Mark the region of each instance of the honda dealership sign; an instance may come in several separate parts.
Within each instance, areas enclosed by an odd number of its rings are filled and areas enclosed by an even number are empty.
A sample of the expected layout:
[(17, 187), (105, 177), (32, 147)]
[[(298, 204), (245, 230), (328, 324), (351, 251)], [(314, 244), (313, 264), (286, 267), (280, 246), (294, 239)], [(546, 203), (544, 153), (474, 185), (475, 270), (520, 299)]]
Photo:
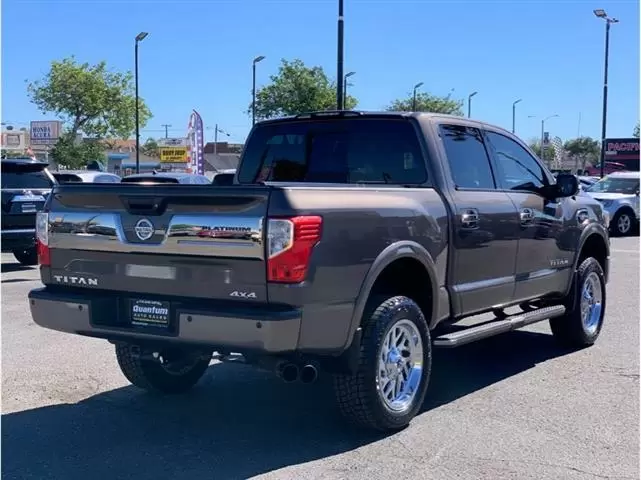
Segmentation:
[(57, 141), (61, 134), (62, 126), (62, 122), (58, 121), (32, 121), (30, 125), (30, 143), (32, 146), (43, 145), (54, 145)]

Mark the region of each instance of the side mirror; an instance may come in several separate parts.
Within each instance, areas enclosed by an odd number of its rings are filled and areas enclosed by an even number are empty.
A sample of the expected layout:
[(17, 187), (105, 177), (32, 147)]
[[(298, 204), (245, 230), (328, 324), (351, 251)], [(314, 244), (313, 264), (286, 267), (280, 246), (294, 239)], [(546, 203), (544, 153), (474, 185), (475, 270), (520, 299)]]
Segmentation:
[(580, 190), (579, 182), (576, 176), (571, 174), (561, 173), (557, 175), (556, 180), (555, 196), (560, 197), (569, 197), (574, 196), (578, 194)]

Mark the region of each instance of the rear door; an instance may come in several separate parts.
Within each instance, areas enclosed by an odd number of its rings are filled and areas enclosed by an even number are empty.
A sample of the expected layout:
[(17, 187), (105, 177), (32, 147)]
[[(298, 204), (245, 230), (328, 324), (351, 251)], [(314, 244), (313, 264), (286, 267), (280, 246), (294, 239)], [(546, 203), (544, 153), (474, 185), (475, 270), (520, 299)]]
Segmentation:
[(50, 174), (45, 169), (46, 165), (41, 163), (2, 161), (1, 186), (2, 231), (35, 230), (35, 220), (36, 212), (41, 210), (53, 185), (53, 180)]
[(573, 215), (567, 213), (575, 211), (572, 198), (548, 200), (540, 193), (540, 189), (551, 182), (551, 177), (546, 174), (542, 166), (535, 157), (516, 141), (498, 132), (486, 131), (486, 139), (494, 155), (497, 167), (497, 175), (500, 188), (507, 193), (519, 212), (519, 242), (516, 269), (515, 299), (521, 301), (539, 297), (544, 294), (564, 292), (568, 284), (574, 251), (560, 247), (566, 244), (559, 237), (565, 231), (569, 231), (576, 223)]
[(212, 299), (266, 301), (266, 270), (263, 231), (270, 189), (264, 186), (219, 188), (213, 189), (208, 185), (159, 184), (152, 185), (122, 184), (83, 184), (59, 186), (49, 211), (51, 260), (51, 270), (45, 274), (44, 283), (75, 287), (86, 287), (153, 296), (178, 296)]
[(480, 130), (471, 126), (442, 123), (438, 128), (453, 183), (451, 193), (454, 210), (452, 248), (449, 272), (449, 282), (453, 291), (455, 313), (465, 315), (510, 302), (513, 298), (515, 266), (518, 242), (518, 221), (516, 209), (508, 194), (498, 189), (489, 155)]

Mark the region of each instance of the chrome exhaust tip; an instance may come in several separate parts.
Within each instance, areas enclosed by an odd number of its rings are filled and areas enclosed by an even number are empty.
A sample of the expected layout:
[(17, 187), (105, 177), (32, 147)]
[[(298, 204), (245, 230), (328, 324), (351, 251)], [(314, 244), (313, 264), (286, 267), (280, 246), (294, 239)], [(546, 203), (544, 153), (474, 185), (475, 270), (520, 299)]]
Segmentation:
[(300, 371), (297, 365), (290, 363), (286, 363), (281, 365), (279, 369), (279, 375), (285, 383), (290, 383), (294, 382), (299, 379)]
[(318, 372), (317, 367), (311, 364), (306, 364), (308, 365), (303, 366), (300, 373), (300, 381), (305, 384), (309, 384), (313, 383), (317, 380), (318, 376)]

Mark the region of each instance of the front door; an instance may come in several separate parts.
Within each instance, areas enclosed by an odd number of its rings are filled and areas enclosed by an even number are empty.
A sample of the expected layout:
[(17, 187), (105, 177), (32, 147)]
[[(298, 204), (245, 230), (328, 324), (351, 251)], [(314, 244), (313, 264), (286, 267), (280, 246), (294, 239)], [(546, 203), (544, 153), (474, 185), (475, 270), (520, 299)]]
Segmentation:
[(497, 190), (492, 167), (480, 129), (463, 125), (442, 124), (439, 129), (454, 186), (451, 201), (455, 208), (455, 219), (453, 225), (452, 251), (450, 255), (449, 282), (452, 287), (453, 307), (455, 315), (469, 315), (483, 310), (490, 306), (501, 306), (513, 300), (519, 227), (517, 211), (507, 192)]
[(574, 251), (562, 248), (564, 244), (560, 235), (570, 227), (569, 223), (575, 219), (566, 217), (563, 210), (573, 211), (572, 207), (564, 209), (564, 204), (574, 201), (570, 198), (551, 200), (544, 198), (539, 192), (541, 187), (548, 184), (550, 180), (539, 161), (516, 141), (498, 132), (486, 131), (486, 139), (494, 154), (499, 185), (506, 191), (513, 202), (519, 214), (519, 241), (516, 268), (515, 301), (523, 301), (537, 298), (548, 293), (563, 293), (567, 287), (571, 273)]

